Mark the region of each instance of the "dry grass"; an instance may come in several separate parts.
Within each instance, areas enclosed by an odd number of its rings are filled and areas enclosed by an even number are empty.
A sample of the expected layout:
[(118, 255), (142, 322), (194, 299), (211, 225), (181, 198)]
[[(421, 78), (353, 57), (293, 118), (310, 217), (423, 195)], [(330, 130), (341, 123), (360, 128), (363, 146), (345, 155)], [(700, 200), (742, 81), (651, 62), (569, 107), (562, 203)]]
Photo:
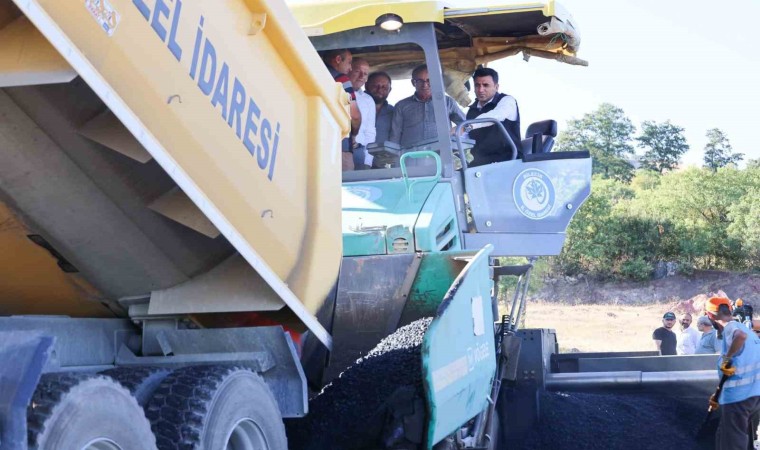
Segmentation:
[(651, 351), (656, 349), (652, 340), (652, 332), (662, 324), (662, 315), (667, 309), (667, 305), (659, 304), (642, 306), (602, 305), (566, 305), (554, 303), (528, 302), (525, 326), (529, 328), (552, 328), (556, 330), (561, 352), (579, 351), (585, 352), (632, 351)]

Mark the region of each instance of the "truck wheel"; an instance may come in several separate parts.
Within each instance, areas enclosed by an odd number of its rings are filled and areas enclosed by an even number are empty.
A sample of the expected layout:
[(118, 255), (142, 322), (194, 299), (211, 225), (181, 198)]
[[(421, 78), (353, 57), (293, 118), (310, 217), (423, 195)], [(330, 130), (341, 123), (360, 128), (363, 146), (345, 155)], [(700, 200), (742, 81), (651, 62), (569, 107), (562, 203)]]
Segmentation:
[(146, 412), (154, 431), (159, 449), (164, 450), (182, 449), (209, 450), (223, 449), (232, 450), (287, 450), (287, 440), (279, 408), (267, 385), (260, 376), (244, 368), (224, 366), (194, 366), (176, 370), (161, 383), (146, 407)]
[(63, 449), (106, 450), (156, 449), (155, 439), (142, 409), (132, 395), (123, 387), (113, 380), (102, 375), (79, 373), (58, 373), (44, 375), (35, 392), (27, 411), (29, 448), (37, 450), (58, 450)]
[(135, 397), (139, 405), (145, 406), (155, 390), (159, 385), (163, 379), (171, 373), (171, 369), (156, 367), (143, 366), (141, 367), (119, 367), (101, 372), (101, 374), (109, 377), (116, 381), (129, 390), (131, 394)]

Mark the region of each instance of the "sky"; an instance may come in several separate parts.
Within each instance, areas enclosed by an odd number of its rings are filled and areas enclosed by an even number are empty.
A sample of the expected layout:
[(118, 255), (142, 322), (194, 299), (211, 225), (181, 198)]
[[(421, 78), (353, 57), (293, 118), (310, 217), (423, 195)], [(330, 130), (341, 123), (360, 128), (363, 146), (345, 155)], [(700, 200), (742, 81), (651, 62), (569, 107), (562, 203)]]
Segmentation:
[(760, 55), (755, 47), (760, 36), (755, 26), (760, 15), (760, 0), (742, 0), (718, 2), (702, 0), (635, 0), (566, 0), (558, 2), (571, 13), (581, 33), (581, 45), (577, 56), (589, 62), (589, 67), (575, 66), (535, 57), (526, 62), (519, 55), (489, 64), (500, 73), (500, 91), (508, 93), (518, 100), (523, 128), (536, 120), (557, 119), (561, 131), (566, 128), (566, 121), (593, 111), (604, 101), (621, 107), (639, 131), (644, 120), (661, 122), (669, 119), (674, 124), (684, 128), (690, 149), (683, 159), (684, 165), (702, 165), (707, 129), (719, 128), (727, 135), (734, 150), (745, 154), (745, 158), (760, 158), (760, 146), (756, 130), (760, 129)]

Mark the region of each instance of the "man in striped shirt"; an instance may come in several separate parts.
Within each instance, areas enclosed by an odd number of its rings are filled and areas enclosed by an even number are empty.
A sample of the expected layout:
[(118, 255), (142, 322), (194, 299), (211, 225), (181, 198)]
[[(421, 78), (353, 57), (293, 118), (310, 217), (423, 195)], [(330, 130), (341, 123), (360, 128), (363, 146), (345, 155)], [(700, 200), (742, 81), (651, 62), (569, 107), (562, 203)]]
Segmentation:
[(356, 102), (356, 96), (350, 79), (348, 75), (352, 68), (352, 53), (347, 49), (336, 49), (328, 51), (323, 55), (323, 59), (328, 69), (336, 82), (341, 83), (345, 91), (350, 94), (351, 98), (350, 110), (351, 120), (351, 137), (343, 139), (342, 146), (342, 171), (354, 170), (354, 164), (352, 152), (352, 142), (361, 125), (361, 115)]

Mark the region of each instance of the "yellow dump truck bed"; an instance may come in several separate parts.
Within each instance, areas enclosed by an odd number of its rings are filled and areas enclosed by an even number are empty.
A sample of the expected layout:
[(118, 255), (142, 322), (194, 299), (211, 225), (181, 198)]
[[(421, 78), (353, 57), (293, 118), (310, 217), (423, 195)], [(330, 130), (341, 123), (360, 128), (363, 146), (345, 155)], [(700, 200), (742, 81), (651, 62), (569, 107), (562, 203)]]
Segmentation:
[[(64, 258), (95, 289), (69, 301), (72, 307), (85, 299), (113, 305), (117, 299), (171, 290), (224, 269), (237, 251), (266, 283), (310, 328), (321, 328), (313, 316), (336, 279), (341, 254), (340, 207), (340, 138), (349, 130), (344, 97), (285, 5), (263, 1), (65, 0), (17, 1), (1, 0), (0, 5), (0, 141), (4, 153), (0, 168), (0, 201), (21, 226), (0, 228), (0, 244), (17, 241), (20, 234), (41, 236), (50, 249), (32, 240), (25, 251)], [(0, 311), (6, 313), (44, 312), (45, 292), (22, 297), (26, 285), (0, 275)], [(201, 312), (256, 310), (256, 294), (227, 308), (201, 305)], [(0, 270), (14, 266), (14, 256), (0, 251)], [(59, 298), (53, 312), (66, 313)], [(221, 301), (208, 292), (207, 302)], [(40, 268), (32, 265), (25, 270), (35, 273)]]

